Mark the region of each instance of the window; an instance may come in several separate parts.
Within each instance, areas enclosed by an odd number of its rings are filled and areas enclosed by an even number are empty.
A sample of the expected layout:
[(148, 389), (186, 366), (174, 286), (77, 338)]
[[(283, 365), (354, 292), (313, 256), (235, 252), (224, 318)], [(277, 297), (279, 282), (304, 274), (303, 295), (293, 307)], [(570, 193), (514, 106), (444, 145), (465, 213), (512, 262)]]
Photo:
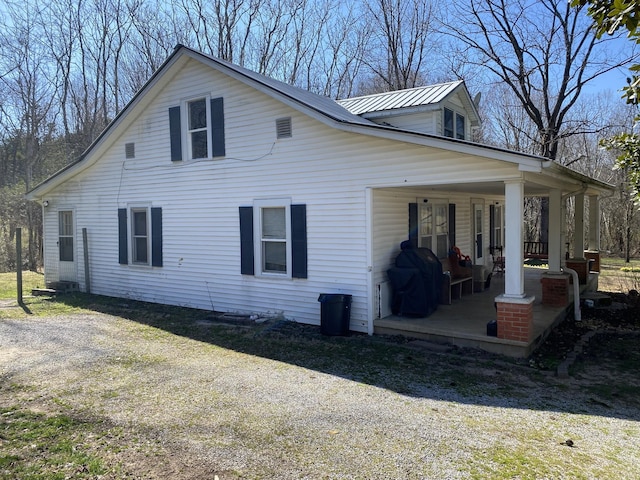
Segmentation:
[(491, 247), (504, 247), (504, 206), (501, 204), (490, 205), (490, 218), (491, 240)]
[(460, 115), (461, 114), (456, 113), (456, 138), (464, 140), (465, 138), (465, 120), (464, 116)]
[(449, 138), (465, 139), (465, 118), (464, 116), (444, 107), (443, 132), (444, 136), (451, 137)]
[(275, 199), (273, 200), (256, 200), (253, 206), (239, 208), (240, 220), (241, 273), (245, 275), (256, 275), (270, 277), (307, 278), (306, 205), (291, 205), (289, 199)]
[(258, 273), (262, 275), (290, 275), (291, 255), (291, 242), (290, 202), (286, 200), (260, 200), (253, 203), (257, 214), (254, 218), (254, 230), (256, 234), (256, 265)]
[(449, 236), (448, 227), (449, 205), (447, 200), (428, 200), (420, 202), (418, 210), (419, 226), (418, 246), (422, 248), (428, 248), (434, 252), (439, 258), (443, 258), (447, 256), (449, 249)]
[(149, 232), (147, 209), (132, 209), (131, 212), (132, 224), (131, 222), (132, 242), (132, 259), (133, 263), (148, 264), (149, 241), (148, 230)]
[(210, 158), (209, 152), (209, 124), (208, 119), (209, 115), (207, 111), (207, 103), (206, 98), (202, 98), (188, 102), (187, 101), (188, 121), (187, 133), (188, 157), (192, 159)]
[(170, 147), (171, 161), (182, 161), (184, 157), (189, 160), (213, 158), (225, 155), (224, 112), (223, 98), (212, 98), (204, 97), (187, 100), (180, 106), (169, 108)]
[(260, 225), (261, 247), (260, 257), (261, 259), (261, 273), (269, 273), (286, 274), (288, 265), (287, 256), (287, 211), (286, 207), (264, 207), (260, 209)]
[(59, 247), (59, 260), (64, 261), (73, 262), (74, 258), (73, 243), (74, 245), (73, 224), (73, 211), (59, 211), (59, 239), (58, 243)]
[(443, 128), (444, 136), (454, 138), (454, 112), (450, 110), (445, 108), (444, 111), (444, 124)]
[(119, 263), (125, 265), (129, 264), (129, 257), (132, 265), (140, 265), (162, 266), (162, 207), (133, 207), (129, 209), (123, 208), (118, 210), (119, 257)]

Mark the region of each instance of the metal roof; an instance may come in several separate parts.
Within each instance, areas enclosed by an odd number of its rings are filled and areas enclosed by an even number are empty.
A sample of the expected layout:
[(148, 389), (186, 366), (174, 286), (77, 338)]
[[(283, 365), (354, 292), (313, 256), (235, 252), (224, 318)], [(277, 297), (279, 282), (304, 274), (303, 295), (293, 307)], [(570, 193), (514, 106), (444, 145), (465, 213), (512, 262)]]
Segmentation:
[(463, 81), (455, 81), (453, 82), (443, 83), (427, 86), (403, 90), (381, 93), (353, 98), (349, 98), (336, 101), (354, 115), (361, 115), (367, 113), (419, 106), (436, 104), (441, 101), (463, 83)]
[(277, 80), (224, 60), (192, 50), (187, 47), (181, 47), (193, 55), (201, 57), (211, 62), (227, 68), (227, 69), (264, 86), (273, 91), (276, 91), (288, 97), (340, 122), (364, 125), (369, 126), (375, 125), (374, 123), (357, 115), (345, 108), (338, 102), (328, 97), (320, 95), (314, 93)]

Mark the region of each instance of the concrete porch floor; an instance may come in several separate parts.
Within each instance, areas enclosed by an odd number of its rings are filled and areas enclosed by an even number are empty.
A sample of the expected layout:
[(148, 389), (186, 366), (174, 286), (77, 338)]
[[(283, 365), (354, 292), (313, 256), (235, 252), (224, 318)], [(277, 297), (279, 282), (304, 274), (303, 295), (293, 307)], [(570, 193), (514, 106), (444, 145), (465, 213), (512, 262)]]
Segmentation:
[[(454, 300), (452, 305), (439, 305), (437, 310), (428, 317), (420, 318), (390, 316), (374, 321), (374, 334), (400, 335), (463, 347), (475, 348), (512, 357), (524, 358), (529, 356), (546, 337), (553, 327), (565, 319), (567, 312), (571, 314), (571, 321), (573, 321), (573, 286), (571, 286), (570, 303), (565, 307), (550, 307), (541, 305), (542, 290), (540, 280), (546, 269), (525, 267), (525, 291), (528, 296), (536, 296), (533, 308), (533, 319), (534, 333), (532, 342), (522, 342), (487, 336), (487, 323), (496, 319), (496, 311), (494, 305), (494, 298), (504, 292), (504, 275), (494, 274), (489, 289), (464, 296), (460, 299)], [(581, 285), (581, 291), (585, 290), (587, 286)]]

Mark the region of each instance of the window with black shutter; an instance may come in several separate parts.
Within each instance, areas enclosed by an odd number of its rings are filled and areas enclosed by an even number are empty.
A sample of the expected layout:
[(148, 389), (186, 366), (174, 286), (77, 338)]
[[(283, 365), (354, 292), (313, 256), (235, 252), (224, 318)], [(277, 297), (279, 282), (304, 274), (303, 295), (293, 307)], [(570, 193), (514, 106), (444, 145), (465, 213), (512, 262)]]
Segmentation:
[(306, 205), (290, 205), (287, 201), (271, 200), (258, 200), (251, 206), (239, 206), (240, 235), (241, 273), (245, 275), (251, 275), (298, 278), (307, 278), (307, 246)]
[(163, 265), (162, 241), (162, 207), (132, 207), (118, 209), (118, 213), (119, 263), (125, 265), (131, 264), (136, 265), (149, 265), (159, 267)]

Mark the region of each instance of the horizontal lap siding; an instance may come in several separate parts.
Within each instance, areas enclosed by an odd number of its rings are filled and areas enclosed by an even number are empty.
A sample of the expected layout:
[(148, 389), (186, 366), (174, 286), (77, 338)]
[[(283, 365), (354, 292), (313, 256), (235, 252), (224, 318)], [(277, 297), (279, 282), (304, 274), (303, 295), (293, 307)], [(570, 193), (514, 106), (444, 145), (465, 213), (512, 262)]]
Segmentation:
[[(127, 132), (118, 139), (98, 163), (75, 178), (71, 189), (66, 183), (54, 193), (58, 201), (76, 206), (76, 230), (88, 229), (92, 293), (225, 311), (278, 312), (303, 323), (320, 324), (320, 308), (317, 299), (320, 292), (353, 294), (352, 329), (367, 331), (368, 315), (366, 188), (408, 182), (462, 181), (475, 168), (480, 176), (499, 175), (497, 162), (480, 168), (475, 158), (334, 130), (234, 81), (192, 62), (167, 86)], [(249, 206), (257, 198), (289, 198), (293, 204), (307, 204), (308, 279), (271, 279), (241, 275), (238, 206)], [(224, 96), (226, 157), (194, 163), (170, 162), (168, 108), (196, 95)], [(117, 209), (135, 205), (163, 207), (163, 268), (118, 265)], [(379, 226), (385, 232), (379, 240), (374, 234), (375, 265), (387, 265), (393, 253), (389, 248), (407, 235), (406, 191), (382, 210), (381, 219), (374, 218), (374, 233)], [(292, 116), (293, 138), (275, 140), (275, 118)], [(47, 252), (55, 251), (57, 220), (46, 214)], [(136, 158), (124, 161), (124, 143), (135, 142)], [(458, 221), (464, 223), (464, 209), (460, 207)]]

